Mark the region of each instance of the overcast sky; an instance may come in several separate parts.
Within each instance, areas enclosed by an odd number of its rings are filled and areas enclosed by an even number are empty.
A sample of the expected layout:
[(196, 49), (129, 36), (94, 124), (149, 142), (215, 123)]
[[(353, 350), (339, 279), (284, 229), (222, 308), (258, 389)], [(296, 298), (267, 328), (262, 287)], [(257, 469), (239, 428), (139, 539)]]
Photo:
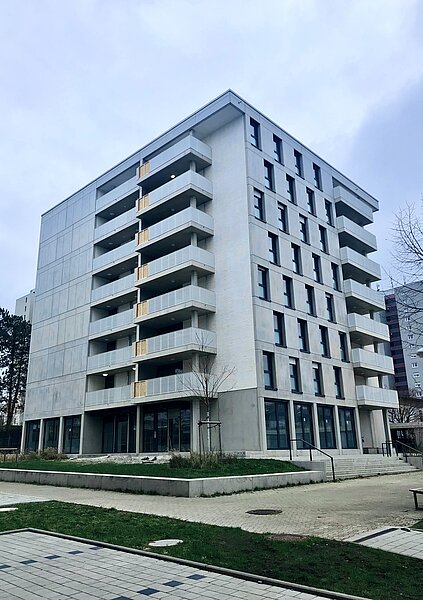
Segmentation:
[(406, 202), (419, 202), (423, 191), (423, 2), (414, 0), (64, 0), (0, 0), (0, 306), (14, 310), (15, 299), (34, 287), (41, 214), (229, 87), (380, 200), (380, 209), (373, 230), (378, 236), (380, 251), (376, 257), (389, 270), (393, 213)]

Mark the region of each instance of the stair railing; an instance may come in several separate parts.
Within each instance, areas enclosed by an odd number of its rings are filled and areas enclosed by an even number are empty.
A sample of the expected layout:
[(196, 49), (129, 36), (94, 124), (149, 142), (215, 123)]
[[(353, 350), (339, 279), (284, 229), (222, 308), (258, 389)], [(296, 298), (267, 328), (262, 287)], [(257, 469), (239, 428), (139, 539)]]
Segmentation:
[(395, 444), (397, 452), (398, 454), (398, 450), (397, 445), (401, 445), (402, 449), (403, 447), (402, 453), (404, 457), (406, 462), (408, 463), (408, 457), (411, 456), (420, 456), (422, 460), (422, 465), (423, 463), (423, 451), (422, 451), (407, 444), (399, 440), (395, 440), (394, 444)]
[(315, 450), (321, 453), (330, 458), (331, 462), (332, 476), (334, 483), (336, 480), (334, 462), (334, 457), (329, 454), (305, 440), (301, 438), (294, 438), (289, 440), (290, 442), (289, 450), (290, 452), (290, 459), (292, 462), (292, 455), (293, 457), (292, 448), (292, 442), (301, 442), (307, 446), (309, 451), (310, 462), (314, 461), (312, 455), (312, 450)]
[(383, 456), (385, 456), (385, 452), (387, 457), (391, 457), (393, 454), (393, 450), (395, 451), (398, 456), (398, 451), (396, 447), (394, 442), (390, 441), (387, 441), (382, 443), (382, 452)]

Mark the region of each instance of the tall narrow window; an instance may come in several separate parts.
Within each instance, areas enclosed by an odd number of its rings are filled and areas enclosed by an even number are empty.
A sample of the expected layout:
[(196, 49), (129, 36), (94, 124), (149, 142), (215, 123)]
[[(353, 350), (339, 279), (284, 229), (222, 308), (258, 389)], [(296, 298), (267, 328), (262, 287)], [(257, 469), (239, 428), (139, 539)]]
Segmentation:
[(309, 285), (305, 285), (306, 297), (306, 311), (309, 315), (314, 316), (316, 316), (314, 287), (313, 289), (313, 287)]
[(272, 164), (267, 161), (264, 161), (264, 173), (265, 187), (272, 191), (275, 191), (274, 182), (274, 168)]
[(355, 427), (355, 412), (353, 408), (344, 408), (338, 407), (339, 420), (340, 426), (341, 442), (342, 448), (346, 448), (350, 449), (358, 447), (357, 446)]
[(317, 283), (322, 283), (322, 282), (321, 261), (319, 256), (315, 254), (312, 254), (313, 265), (314, 279)]
[(274, 354), (270, 352), (263, 352), (263, 375), (264, 385), (266, 389), (275, 389), (275, 375), (274, 358)]
[(334, 377), (334, 382), (335, 392), (336, 398), (340, 399), (344, 398), (343, 384), (342, 377), (342, 369), (339, 367), (334, 366), (336, 367), (333, 367)]
[(321, 364), (316, 362), (312, 362), (313, 381), (314, 387), (314, 392), (316, 396), (322, 396), (324, 395), (323, 388), (322, 373)]
[(275, 158), (277, 162), (281, 163), (283, 162), (282, 149), (282, 141), (278, 136), (274, 135), (273, 134), (274, 154)]
[(327, 317), (330, 322), (334, 322), (336, 321), (334, 304), (334, 299), (332, 294), (326, 293), (325, 295), (326, 301)]
[(267, 448), (267, 450), (276, 449), (288, 449), (290, 436), (288, 410), (288, 403), (281, 401), (273, 401), (265, 398), (265, 413)]
[(327, 406), (318, 405), (317, 409), (318, 413), (319, 432), (320, 444), (321, 449), (332, 449), (336, 448), (336, 443), (334, 422), (333, 411), (333, 407)]
[(303, 178), (304, 177), (303, 172), (303, 159), (302, 155), (299, 151), (295, 150), (294, 149), (295, 168), (296, 174), (301, 177)]
[(324, 253), (328, 254), (328, 250), (327, 229), (323, 226), (319, 226), (320, 250), (321, 249)]
[(296, 196), (295, 183), (295, 179), (289, 175), (286, 175), (287, 187), (287, 192), (289, 201), (293, 204), (296, 204)]
[(311, 214), (315, 216), (316, 215), (315, 202), (315, 196), (314, 191), (309, 188), (306, 188), (307, 201), (308, 211)]
[(286, 277), (288, 276), (283, 276), (283, 285), (284, 303), (285, 307), (292, 309), (295, 309), (294, 302), (293, 283), (292, 278)]
[(313, 164), (314, 180), (316, 188), (319, 188), (317, 189), (322, 190), (321, 171), (320, 167), (314, 163)]
[(273, 313), (274, 331), (274, 342), (277, 346), (281, 346), (286, 347), (286, 334), (285, 329), (284, 314), (274, 311)]
[(268, 234), (269, 246), (269, 253), (270, 255), (269, 259), (273, 264), (278, 265), (280, 264), (279, 259), (279, 253), (278, 236), (269, 232)]
[(264, 268), (265, 267), (258, 266), (258, 297), (264, 300), (270, 300), (269, 281), (269, 276), (268, 269)]
[(330, 201), (326, 200), (325, 201), (325, 207), (326, 221), (329, 225), (333, 226), (334, 225), (333, 216), (332, 204)]
[(348, 362), (349, 360), (348, 351), (347, 338), (346, 333), (342, 332), (339, 332), (340, 352), (340, 357), (343, 362)]
[(299, 220), (300, 238), (303, 242), (308, 243), (310, 243), (309, 242), (308, 219), (304, 216), (303, 215), (299, 215)]
[(301, 254), (301, 250), (299, 246), (295, 244), (291, 244), (293, 271), (297, 274), (302, 274)]
[(298, 332), (299, 344), (299, 350), (303, 352), (309, 352), (309, 343), (307, 323), (304, 319), (297, 319)]
[(339, 266), (335, 263), (331, 263), (332, 277), (332, 281), (333, 289), (337, 291), (341, 290), (340, 289)]
[(256, 218), (262, 221), (265, 221), (265, 213), (264, 194), (263, 192), (255, 188), (254, 189), (253, 193), (254, 197), (254, 214)]
[(290, 356), (289, 361), (289, 368), (290, 380), (291, 392), (297, 393), (301, 393), (301, 385), (300, 378), (299, 363), (298, 359)]
[(252, 145), (260, 149), (260, 124), (252, 118), (250, 118), (250, 140)]
[(319, 326), (320, 334), (320, 339), (321, 353), (323, 357), (330, 358), (330, 350), (329, 343), (328, 330), (327, 328), (323, 326)]
[(287, 208), (286, 205), (282, 204), (283, 203), (278, 202), (278, 221), (279, 229), (285, 233), (289, 233), (288, 218)]
[(314, 445), (313, 423), (312, 412), (312, 405), (310, 404), (294, 403), (294, 413), (296, 433), (297, 443), (297, 449), (308, 449), (310, 445)]

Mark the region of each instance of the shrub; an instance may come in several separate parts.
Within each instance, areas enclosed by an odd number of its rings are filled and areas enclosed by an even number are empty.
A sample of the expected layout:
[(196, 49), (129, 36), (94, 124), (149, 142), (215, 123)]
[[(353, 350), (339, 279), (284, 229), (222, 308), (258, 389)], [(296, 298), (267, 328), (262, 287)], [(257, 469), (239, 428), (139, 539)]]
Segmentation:
[(239, 460), (237, 456), (230, 454), (224, 454), (213, 452), (201, 453), (191, 452), (190, 456), (185, 457), (179, 454), (173, 454), (168, 465), (172, 468), (189, 468), (193, 469), (216, 468), (222, 465), (235, 463)]
[(26, 460), (66, 460), (68, 457), (65, 455), (60, 453), (54, 448), (47, 448), (40, 452), (40, 453), (32, 451), (24, 455), (21, 455), (21, 459)]

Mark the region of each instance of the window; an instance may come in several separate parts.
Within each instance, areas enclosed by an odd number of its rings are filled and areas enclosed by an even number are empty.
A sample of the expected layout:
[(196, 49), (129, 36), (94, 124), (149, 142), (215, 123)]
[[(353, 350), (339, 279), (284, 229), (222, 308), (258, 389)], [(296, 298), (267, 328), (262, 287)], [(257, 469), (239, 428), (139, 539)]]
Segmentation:
[(358, 447), (357, 446), (355, 427), (355, 420), (354, 409), (350, 408), (344, 408), (338, 407), (338, 410), (340, 426), (341, 442), (342, 448), (346, 448), (350, 449)]
[(313, 287), (309, 285), (305, 285), (306, 297), (306, 311), (309, 315), (314, 316), (316, 317), (314, 288)]
[(342, 377), (342, 369), (339, 367), (333, 367), (334, 375), (334, 380), (335, 392), (336, 398), (340, 399), (344, 398), (343, 384)]
[(325, 200), (325, 207), (326, 221), (329, 225), (333, 226), (334, 225), (333, 218), (333, 214), (332, 203), (327, 200)]
[(299, 151), (295, 150), (294, 149), (295, 168), (296, 174), (301, 177), (303, 178), (304, 177), (303, 172), (303, 159), (302, 155)]
[(413, 362), (411, 365), (412, 368), (416, 368), (418, 367), (418, 363), (417, 362)]
[(274, 358), (274, 354), (270, 352), (263, 352), (263, 377), (265, 389), (275, 389), (275, 377)]
[(282, 204), (283, 203), (278, 202), (278, 219), (279, 229), (285, 233), (289, 233), (288, 220), (288, 216), (287, 209), (286, 205)]
[(414, 339), (414, 335), (412, 334), (408, 334), (408, 338), (409, 340), (413, 340)]
[(296, 443), (298, 449), (309, 449), (309, 444), (314, 445), (313, 423), (312, 414), (312, 405), (306, 404), (294, 403), (294, 413), (296, 433), (297, 442)]
[(269, 252), (270, 256), (269, 261), (276, 265), (279, 265), (279, 251), (278, 236), (274, 234), (270, 233), (268, 233), (269, 247)]
[(315, 216), (316, 215), (315, 202), (315, 196), (314, 191), (308, 188), (306, 188), (307, 201), (308, 211), (311, 214)]
[(329, 343), (328, 330), (327, 328), (323, 326), (319, 326), (320, 334), (320, 339), (321, 353), (323, 357), (331, 358), (330, 357), (330, 348)]
[(335, 314), (334, 302), (333, 295), (328, 293), (325, 294), (326, 301), (327, 317), (329, 321), (334, 322), (336, 321)]
[(300, 377), (299, 366), (299, 362), (297, 358), (289, 357), (289, 368), (290, 380), (291, 392), (297, 393), (301, 393)]
[(303, 352), (309, 352), (309, 343), (307, 323), (306, 321), (301, 319), (297, 319), (298, 332), (299, 344), (299, 350)]
[(347, 338), (346, 333), (343, 332), (339, 332), (340, 352), (340, 357), (343, 362), (349, 362), (348, 351)]
[(265, 221), (265, 212), (264, 197), (264, 193), (257, 189), (255, 187), (253, 192), (254, 198), (254, 216), (258, 219), (262, 221)]
[(277, 312), (273, 312), (274, 334), (274, 342), (277, 346), (281, 346), (286, 347), (286, 335), (284, 317), (282, 313)]
[(72, 417), (65, 417), (64, 422), (63, 452), (66, 454), (78, 454), (80, 450), (80, 438), (81, 416), (74, 416)]
[(332, 449), (336, 448), (335, 434), (334, 423), (333, 411), (333, 407), (329, 406), (324, 406), (318, 405), (317, 409), (318, 417), (319, 431), (320, 447), (323, 449)]
[(322, 190), (321, 174), (321, 170), (319, 166), (314, 163), (313, 164), (314, 178), (315, 186), (320, 190)]
[(278, 449), (288, 449), (290, 437), (289, 429), (288, 406), (288, 402), (278, 401), (274, 401), (265, 399), (265, 413), (267, 448), (267, 450)]
[(328, 249), (327, 232), (326, 228), (322, 226), (319, 226), (319, 230), (320, 248), (323, 252), (327, 254), (328, 253)]
[(289, 308), (294, 309), (294, 302), (293, 283), (292, 279), (286, 276), (283, 276), (283, 285), (284, 303), (285, 307)]
[(340, 291), (339, 269), (338, 265), (334, 263), (331, 263), (332, 277), (332, 285), (334, 290), (339, 291)]
[(287, 192), (289, 201), (293, 204), (296, 204), (296, 197), (295, 182), (294, 178), (289, 175), (286, 175), (287, 187)]
[(420, 373), (418, 372), (413, 372), (413, 377), (416, 378), (420, 378)]
[(314, 279), (317, 283), (322, 283), (321, 265), (321, 261), (319, 256), (315, 254), (312, 254), (313, 265)]
[(274, 168), (272, 164), (266, 161), (264, 161), (264, 173), (265, 187), (272, 191), (275, 191), (274, 184)]
[(299, 220), (300, 238), (303, 242), (308, 243), (309, 243), (308, 221), (308, 220), (305, 216), (301, 215), (299, 215)]
[(301, 254), (301, 250), (299, 246), (295, 244), (291, 244), (292, 254), (293, 271), (298, 274), (302, 275)]
[(265, 300), (270, 300), (269, 285), (269, 278), (268, 269), (264, 268), (265, 267), (258, 266), (258, 297)]
[(313, 381), (314, 387), (314, 392), (316, 396), (322, 396), (324, 395), (323, 391), (323, 387), (322, 374), (321, 364), (316, 362), (312, 362)]
[(260, 124), (252, 118), (250, 118), (250, 140), (252, 145), (259, 149), (260, 149)]
[(282, 140), (278, 137), (275, 135), (273, 135), (274, 153), (275, 158), (277, 162), (281, 163), (283, 162), (282, 151)]

